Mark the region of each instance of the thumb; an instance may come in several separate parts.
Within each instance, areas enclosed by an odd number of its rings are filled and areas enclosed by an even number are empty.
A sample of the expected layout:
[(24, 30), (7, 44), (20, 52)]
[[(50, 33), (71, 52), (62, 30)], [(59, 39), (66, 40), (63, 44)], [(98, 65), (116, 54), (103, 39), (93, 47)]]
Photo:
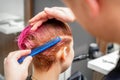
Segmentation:
[(32, 56), (29, 56), (25, 58), (22, 65), (23, 65), (25, 69), (29, 69), (28, 68), (32, 60)]

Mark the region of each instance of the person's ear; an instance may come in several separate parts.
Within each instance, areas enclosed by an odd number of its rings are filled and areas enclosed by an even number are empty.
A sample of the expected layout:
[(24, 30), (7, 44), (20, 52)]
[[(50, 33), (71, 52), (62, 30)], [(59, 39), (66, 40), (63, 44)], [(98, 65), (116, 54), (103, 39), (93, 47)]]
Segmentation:
[(94, 17), (98, 16), (100, 9), (100, 4), (98, 0), (86, 0), (86, 2), (88, 6), (90, 13), (91, 16)]
[(67, 52), (67, 47), (64, 47), (63, 50), (63, 52), (61, 56), (61, 61), (65, 61), (67, 57), (68, 53)]

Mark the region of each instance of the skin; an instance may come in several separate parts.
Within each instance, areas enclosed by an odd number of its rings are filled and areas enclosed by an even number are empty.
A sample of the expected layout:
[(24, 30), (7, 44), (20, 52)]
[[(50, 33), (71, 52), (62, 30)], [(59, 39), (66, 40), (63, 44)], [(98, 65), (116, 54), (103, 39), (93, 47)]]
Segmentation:
[(10, 52), (8, 56), (5, 58), (4, 63), (4, 68), (5, 76), (5, 80), (25, 80), (28, 74), (28, 67), (31, 61), (32, 61), (32, 57), (30, 56), (26, 58), (25, 59), (22, 64), (19, 64), (17, 61), (20, 57), (26, 55), (30, 53), (30, 50), (20, 50), (18, 51)]
[(75, 15), (77, 20), (83, 27), (85, 29), (93, 35), (99, 38), (109, 42), (113, 42), (120, 43), (120, 36), (119, 38), (120, 32), (120, 18), (119, 16), (120, 12), (119, 7), (120, 9), (120, 1), (118, 0), (74, 0), (76, 1), (70, 0), (64, 0), (65, 4), (70, 7)]
[(72, 12), (69, 8), (61, 7), (53, 7), (51, 8), (46, 8), (41, 12), (36, 15), (36, 16), (29, 20), (30, 25), (33, 25), (33, 28), (30, 30), (34, 30), (33, 31), (37, 29), (37, 27), (41, 25), (41, 24), (49, 19), (53, 18), (57, 18), (55, 19), (65, 22), (73, 22), (75, 19), (75, 17)]

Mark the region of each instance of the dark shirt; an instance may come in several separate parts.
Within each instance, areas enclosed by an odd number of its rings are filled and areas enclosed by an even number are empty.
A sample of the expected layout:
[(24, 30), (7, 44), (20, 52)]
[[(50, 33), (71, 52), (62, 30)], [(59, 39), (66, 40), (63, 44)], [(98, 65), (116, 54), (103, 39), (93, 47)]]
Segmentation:
[(109, 75), (106, 75), (104, 80), (120, 80), (120, 59), (119, 59), (116, 67), (109, 73), (107, 74)]

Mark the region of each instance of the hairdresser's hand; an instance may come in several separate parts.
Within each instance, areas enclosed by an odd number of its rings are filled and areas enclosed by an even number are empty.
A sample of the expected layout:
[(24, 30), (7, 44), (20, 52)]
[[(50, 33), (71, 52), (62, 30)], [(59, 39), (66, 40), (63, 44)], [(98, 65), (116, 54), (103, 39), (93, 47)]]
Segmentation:
[(41, 24), (49, 19), (56, 18), (58, 20), (65, 22), (73, 22), (75, 19), (75, 17), (71, 10), (69, 8), (61, 7), (53, 7), (51, 8), (45, 8), (44, 11), (43, 11), (39, 13), (34, 17), (30, 20), (29, 21), (30, 24), (33, 25), (32, 30), (36, 30), (38, 26), (42, 25)]
[(9, 55), (5, 58), (4, 63), (4, 68), (5, 76), (5, 80), (25, 80), (28, 75), (28, 67), (31, 61), (32, 61), (32, 57), (28, 56), (30, 57), (24, 58), (26, 59), (22, 62), (24, 63), (19, 64), (17, 61), (20, 57), (26, 55), (30, 53), (30, 50), (18, 50), (20, 51), (16, 51), (9, 53)]

